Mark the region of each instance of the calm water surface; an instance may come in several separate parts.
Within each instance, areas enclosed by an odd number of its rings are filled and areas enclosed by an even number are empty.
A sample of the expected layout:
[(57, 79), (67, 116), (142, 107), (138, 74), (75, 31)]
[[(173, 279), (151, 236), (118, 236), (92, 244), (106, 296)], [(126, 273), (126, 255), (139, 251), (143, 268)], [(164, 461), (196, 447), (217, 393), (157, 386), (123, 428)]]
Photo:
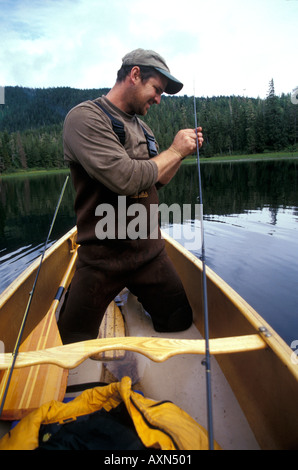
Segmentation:
[[(256, 309), (289, 344), (298, 338), (298, 162), (293, 160), (278, 162), (254, 162), (203, 164), (201, 168), (202, 174), (206, 263)], [(45, 176), (18, 177), (0, 180), (0, 293), (42, 252), (62, 186), (65, 180), (65, 173)], [(160, 191), (160, 202), (189, 204), (193, 206), (197, 203), (198, 181), (196, 164), (182, 167), (171, 183)], [(73, 205), (74, 192), (69, 181), (54, 228), (50, 243), (54, 242), (75, 224)], [(195, 221), (185, 220), (184, 225), (188, 225), (191, 230), (199, 229)], [(193, 247), (192, 251), (200, 257), (200, 248)], [(185, 245), (182, 232), (180, 242)], [(164, 228), (171, 233), (171, 227)]]

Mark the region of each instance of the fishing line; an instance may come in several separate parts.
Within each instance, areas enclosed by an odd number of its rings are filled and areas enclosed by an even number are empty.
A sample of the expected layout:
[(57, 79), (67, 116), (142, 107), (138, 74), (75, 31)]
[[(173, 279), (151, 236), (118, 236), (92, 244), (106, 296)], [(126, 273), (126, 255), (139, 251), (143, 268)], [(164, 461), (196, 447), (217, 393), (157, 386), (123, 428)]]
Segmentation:
[[(65, 191), (69, 176), (67, 176), (61, 191), (59, 198), (52, 221), (47, 237), (44, 247), (39, 265), (31, 292), (29, 294), (29, 298), (17, 339), (12, 355), (12, 363), (9, 370), (9, 374), (7, 380), (6, 385), (3, 385), (1, 392), (1, 396), (0, 417), (1, 417), (10, 384), (12, 375), (19, 350), (20, 345), (26, 322), (35, 290), (44, 257), (47, 247), (57, 215)], [(5, 380), (3, 377), (3, 383)]]
[(207, 291), (206, 264), (205, 266), (205, 243), (204, 238), (203, 215), (203, 206), (202, 187), (201, 180), (200, 157), (198, 135), (197, 113), (195, 93), (194, 91), (194, 104), (195, 126), (195, 130), (197, 138), (196, 141), (199, 188), (199, 193), (200, 213), (201, 235), (201, 255), (202, 267), (203, 295), (204, 317), (205, 343), (205, 358), (202, 364), (205, 365), (206, 375), (207, 404), (208, 431), (209, 449), (213, 451), (213, 421), (212, 404), (211, 381), (211, 367), (210, 360), (209, 337), (209, 321)]

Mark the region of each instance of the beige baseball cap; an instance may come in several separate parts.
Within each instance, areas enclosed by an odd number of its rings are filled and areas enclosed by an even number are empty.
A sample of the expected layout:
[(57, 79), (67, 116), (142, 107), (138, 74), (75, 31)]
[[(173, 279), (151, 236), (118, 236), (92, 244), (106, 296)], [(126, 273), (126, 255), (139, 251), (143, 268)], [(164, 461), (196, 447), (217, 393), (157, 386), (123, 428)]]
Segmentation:
[(140, 66), (149, 66), (153, 68), (163, 75), (168, 79), (168, 83), (165, 90), (166, 94), (176, 94), (182, 89), (183, 85), (182, 83), (170, 74), (170, 71), (164, 59), (157, 53), (152, 50), (146, 50), (139, 48), (127, 54), (123, 57), (122, 61), (123, 65)]

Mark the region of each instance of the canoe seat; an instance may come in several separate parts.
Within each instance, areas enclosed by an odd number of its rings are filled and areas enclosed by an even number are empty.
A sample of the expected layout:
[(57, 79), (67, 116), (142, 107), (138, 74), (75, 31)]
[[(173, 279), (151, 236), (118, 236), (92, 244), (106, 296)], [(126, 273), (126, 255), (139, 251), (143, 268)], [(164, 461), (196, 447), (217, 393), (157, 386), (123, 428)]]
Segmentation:
[[(19, 420), (32, 411), (38, 408), (45, 403), (52, 400), (63, 400), (67, 386), (68, 370), (62, 368), (55, 365), (38, 365), (14, 370), (11, 379), (1, 419), (6, 420)], [(21, 345), (19, 349), (20, 352), (34, 351), (52, 347), (61, 346), (62, 342), (60, 337), (54, 312), (50, 311), (48, 313)], [(2, 387), (5, 388), (9, 371), (2, 371), (0, 387), (0, 395), (2, 396)]]

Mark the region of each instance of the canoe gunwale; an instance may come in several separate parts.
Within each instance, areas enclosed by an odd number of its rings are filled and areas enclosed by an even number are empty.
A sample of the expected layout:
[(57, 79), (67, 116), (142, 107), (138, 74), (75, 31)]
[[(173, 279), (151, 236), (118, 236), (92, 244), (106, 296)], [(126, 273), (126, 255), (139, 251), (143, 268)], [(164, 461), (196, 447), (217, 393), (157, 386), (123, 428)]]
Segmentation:
[[(237, 309), (253, 328), (253, 332), (259, 334), (263, 339), (295, 377), (298, 382), (298, 366), (291, 361), (292, 350), (284, 341), (258, 313), (230, 286), (208, 266), (206, 266), (206, 271), (208, 282), (211, 282)], [(26, 279), (30, 277), (38, 268), (40, 261), (39, 257), (26, 268), (0, 296), (0, 313), (2, 308), (22, 285)], [(74, 226), (73, 228), (46, 250), (43, 263), (45, 264), (50, 257), (61, 247), (65, 244), (68, 244), (69, 253), (70, 257), (77, 247), (76, 242), (76, 236), (77, 230)], [(202, 273), (202, 264), (201, 260), (187, 250), (178, 242), (174, 240), (162, 230), (162, 234), (167, 246), (171, 245), (176, 250)]]
[[(58, 284), (63, 276), (72, 256), (73, 251), (76, 247), (76, 228), (75, 226), (46, 250), (36, 286), (36, 290), (31, 303), (22, 341), (22, 343), (42, 319), (46, 314), (57, 292)], [(40, 263), (40, 256), (39, 256), (0, 294), (0, 341), (4, 342), (6, 352), (13, 351), (19, 332), (21, 326), (28, 301)], [(39, 308), (42, 303), (43, 309)]]
[[(298, 367), (292, 360), (293, 351), (259, 314), (238, 294), (207, 266), (206, 266), (210, 338), (258, 333), (267, 344), (268, 348), (247, 353), (220, 355), (215, 356), (218, 363), (233, 391), (262, 449), (297, 449), (298, 435), (297, 421), (298, 417), (297, 399)], [(202, 320), (203, 315), (202, 300), (202, 263), (177, 242), (164, 234), (168, 251), (182, 280), (194, 313), (194, 321), (199, 331), (203, 331)]]
[[(291, 361), (292, 350), (284, 341), (258, 313), (231, 287), (219, 276), (210, 268), (206, 265), (206, 272), (208, 280), (231, 302), (249, 323), (253, 328), (255, 333), (258, 333), (268, 345), (278, 356), (285, 365), (298, 380), (298, 366)], [(0, 313), (2, 308), (22, 285), (26, 279), (32, 275), (38, 268), (40, 261), (39, 256), (22, 274), (18, 276), (9, 287), (0, 294)], [(46, 250), (43, 263), (45, 264), (48, 259), (61, 247), (66, 243), (69, 245), (69, 254), (71, 255), (76, 247), (76, 236), (77, 230), (74, 226), (73, 228)], [(202, 262), (194, 255), (187, 250), (178, 242), (174, 240), (162, 230), (162, 235), (167, 245), (173, 246), (181, 255), (189, 260), (198, 270), (202, 272)]]
[[(251, 305), (250, 305), (230, 286), (208, 266), (206, 266), (206, 274), (209, 281), (215, 285), (222, 293), (238, 310), (254, 329), (263, 339), (290, 371), (298, 382), (298, 366), (292, 362), (291, 358), (293, 351), (278, 334)], [(178, 242), (174, 240), (164, 232), (162, 231), (163, 238), (165, 239), (167, 244), (171, 244), (177, 250), (202, 272), (202, 264), (201, 260), (187, 250)]]
[[(25, 280), (37, 270), (40, 263), (41, 255), (33, 261), (8, 287), (1, 293), (0, 298), (0, 311), (3, 306), (18, 289), (22, 285)], [(74, 227), (62, 237), (50, 246), (46, 251), (44, 257), (43, 263), (45, 263), (48, 258), (61, 246), (66, 242), (70, 244), (70, 254), (75, 247), (76, 227)]]
[[(210, 301), (212, 326), (210, 339), (221, 339), (243, 335), (258, 335), (262, 340), (262, 348), (248, 352), (242, 352), (234, 354), (215, 354), (215, 357), (229, 382), (253, 430), (262, 449), (274, 448), (278, 449), (295, 448), (298, 442), (297, 421), (298, 415), (296, 402), (298, 375), (298, 366), (291, 361), (293, 351), (259, 314), (219, 276), (207, 266), (206, 268), (208, 297)], [(202, 308), (201, 304), (200, 289), (197, 285), (202, 275), (202, 264), (199, 259), (162, 231), (166, 244), (166, 248), (184, 283), (194, 311), (194, 322), (200, 332), (201, 321), (200, 317)], [(47, 250), (44, 261), (49, 268), (50, 273), (60, 278), (62, 269), (68, 264), (76, 245), (76, 226)], [(1, 321), (1, 316), (8, 316), (11, 303), (14, 307), (14, 295), (18, 296), (18, 290), (27, 289), (28, 285), (28, 280), (34, 273), (39, 263), (38, 258), (0, 296), (0, 326), (10, 325), (6, 318)], [(218, 302), (222, 302), (218, 313), (212, 297), (216, 297)], [(59, 273), (53, 269), (58, 258)], [(214, 320), (218, 314), (223, 314), (223, 318), (219, 318), (218, 324)], [(230, 311), (225, 314), (226, 306)]]

